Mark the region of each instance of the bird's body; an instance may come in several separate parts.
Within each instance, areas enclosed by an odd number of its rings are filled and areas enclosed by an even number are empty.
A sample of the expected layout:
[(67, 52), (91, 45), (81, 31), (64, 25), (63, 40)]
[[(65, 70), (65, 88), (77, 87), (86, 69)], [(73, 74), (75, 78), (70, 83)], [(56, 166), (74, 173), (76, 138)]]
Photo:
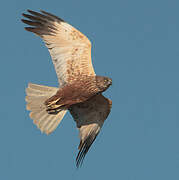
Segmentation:
[(98, 76), (84, 76), (86, 77), (82, 77), (66, 85), (58, 90), (56, 94), (45, 101), (45, 105), (48, 107), (48, 111), (51, 112), (55, 112), (56, 109), (58, 111), (61, 107), (65, 107), (67, 109), (72, 105), (84, 102), (94, 96), (106, 90), (110, 84), (110, 82), (109, 80), (109, 84), (105, 85), (104, 84), (104, 79), (108, 79), (106, 77)]
[(81, 164), (88, 150), (98, 134), (105, 120), (110, 112), (112, 101), (104, 97), (102, 94), (112, 83), (111, 78), (96, 75), (93, 68), (91, 60), (91, 44), (87, 37), (83, 35), (83, 34), (60, 18), (44, 11), (40, 11), (43, 13), (39, 13), (29, 10), (28, 11), (30, 14), (24, 14), (22, 15), (30, 20), (22, 19), (23, 22), (31, 26), (25, 28), (26, 30), (34, 33), (42, 38), (49, 50), (58, 78), (60, 86), (56, 88), (33, 84), (30, 83), (26, 91), (27, 110), (31, 110), (30, 116), (39, 129), (47, 134), (53, 132), (61, 121), (68, 109), (76, 122), (80, 132), (80, 139), (79, 152), (77, 156), (77, 167)]

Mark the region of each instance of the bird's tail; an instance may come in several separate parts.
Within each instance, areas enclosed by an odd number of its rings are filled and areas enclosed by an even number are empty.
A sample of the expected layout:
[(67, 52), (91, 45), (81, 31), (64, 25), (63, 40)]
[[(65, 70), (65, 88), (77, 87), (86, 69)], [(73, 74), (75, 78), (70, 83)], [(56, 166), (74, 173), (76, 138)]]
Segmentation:
[(26, 100), (27, 103), (26, 108), (27, 110), (31, 111), (29, 115), (30, 115), (31, 119), (33, 119), (34, 124), (42, 131), (40, 132), (44, 132), (47, 134), (49, 134), (55, 130), (63, 118), (67, 111), (67, 109), (62, 109), (56, 113), (52, 114), (54, 113), (49, 114), (46, 109), (46, 105), (44, 103), (47, 99), (54, 95), (57, 92), (58, 88), (45, 86), (29, 83), (27, 88), (26, 89), (26, 95), (27, 93)]

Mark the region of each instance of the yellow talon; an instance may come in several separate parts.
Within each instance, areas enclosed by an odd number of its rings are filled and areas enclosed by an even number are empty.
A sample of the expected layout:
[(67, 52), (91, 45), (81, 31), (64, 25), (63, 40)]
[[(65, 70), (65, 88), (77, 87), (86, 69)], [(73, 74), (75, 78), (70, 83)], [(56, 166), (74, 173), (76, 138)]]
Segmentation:
[(52, 105), (57, 103), (61, 98), (59, 98), (55, 100), (48, 103), (47, 106), (47, 107), (52, 106)]

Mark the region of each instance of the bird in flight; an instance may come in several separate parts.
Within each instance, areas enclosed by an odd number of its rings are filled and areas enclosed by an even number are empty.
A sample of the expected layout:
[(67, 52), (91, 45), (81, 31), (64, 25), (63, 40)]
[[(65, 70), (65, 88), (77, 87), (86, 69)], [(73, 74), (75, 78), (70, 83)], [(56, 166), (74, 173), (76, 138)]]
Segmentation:
[(97, 76), (94, 71), (91, 59), (91, 43), (88, 38), (72, 26), (60, 18), (45, 11), (35, 12), (31, 10), (27, 10), (29, 14), (21, 14), (26, 18), (21, 21), (30, 26), (25, 28), (26, 30), (34, 33), (42, 38), (49, 51), (58, 77), (59, 87), (51, 87), (29, 83), (26, 89), (26, 103), (27, 101), (26, 109), (30, 111), (30, 118), (33, 119), (34, 124), (44, 133), (49, 134), (55, 130), (68, 110), (71, 114), (76, 123), (78, 130), (79, 128), (80, 143), (78, 148), (79, 150), (76, 160), (76, 166), (79, 167), (81, 166), (85, 156), (94, 141), (110, 112), (112, 105), (112, 101), (102, 95), (102, 94), (112, 83), (112, 79), (107, 77)]

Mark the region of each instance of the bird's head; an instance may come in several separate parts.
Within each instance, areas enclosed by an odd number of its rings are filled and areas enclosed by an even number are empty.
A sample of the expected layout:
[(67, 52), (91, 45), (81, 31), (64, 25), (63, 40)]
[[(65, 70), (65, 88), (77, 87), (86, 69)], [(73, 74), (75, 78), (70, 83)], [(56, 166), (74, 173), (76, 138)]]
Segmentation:
[(100, 76), (96, 76), (96, 82), (97, 86), (100, 90), (102, 92), (106, 90), (111, 84), (112, 86), (112, 79), (107, 77)]

